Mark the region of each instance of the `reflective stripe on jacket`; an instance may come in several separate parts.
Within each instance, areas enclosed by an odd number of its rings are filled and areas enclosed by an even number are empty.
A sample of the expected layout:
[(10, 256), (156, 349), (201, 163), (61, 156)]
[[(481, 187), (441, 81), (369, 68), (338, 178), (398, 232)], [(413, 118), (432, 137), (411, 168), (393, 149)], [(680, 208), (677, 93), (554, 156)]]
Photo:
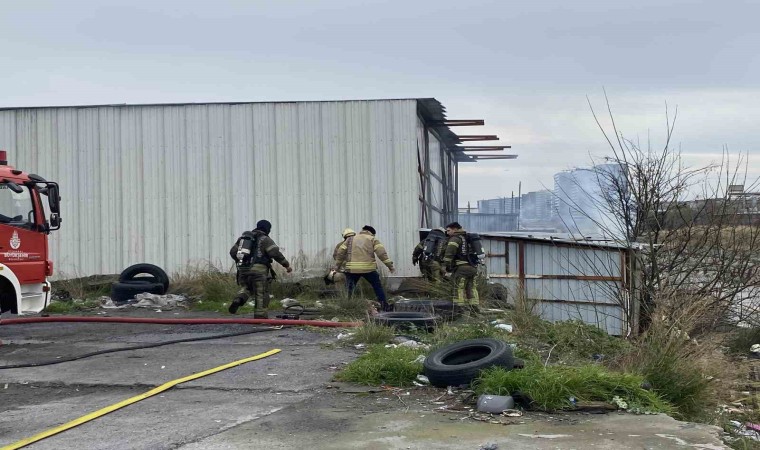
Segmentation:
[(338, 248), (336, 262), (337, 268), (349, 273), (369, 273), (377, 270), (376, 257), (391, 270), (393, 267), (393, 263), (383, 245), (380, 241), (367, 231), (361, 231), (358, 235), (347, 238)]

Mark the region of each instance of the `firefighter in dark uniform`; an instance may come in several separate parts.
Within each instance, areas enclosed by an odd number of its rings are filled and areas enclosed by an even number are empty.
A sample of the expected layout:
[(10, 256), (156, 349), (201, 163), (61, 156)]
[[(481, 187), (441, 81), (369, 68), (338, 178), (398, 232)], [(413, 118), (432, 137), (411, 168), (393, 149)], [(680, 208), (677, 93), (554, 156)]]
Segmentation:
[[(272, 270), (272, 262), (275, 261), (285, 268), (288, 273), (292, 273), (292, 268), (289, 262), (282, 254), (278, 246), (269, 236), (271, 229), (271, 223), (266, 220), (259, 220), (254, 231), (244, 233), (230, 250), (230, 256), (238, 263), (238, 283), (242, 288), (230, 305), (229, 311), (232, 315), (252, 297), (255, 310), (254, 317), (260, 316), (264, 317), (270, 300), (267, 287), (269, 274)], [(252, 247), (248, 253), (241, 245), (246, 238), (251, 242)]]
[(468, 306), (472, 309), (476, 309), (479, 305), (479, 298), (475, 281), (478, 272), (476, 267), (471, 264), (468, 257), (468, 253), (466, 236), (466, 232), (458, 222), (452, 222), (446, 226), (446, 232), (449, 237), (444, 256), (443, 263), (446, 271), (452, 273), (452, 278), (456, 286), (456, 294), (454, 298), (454, 302), (462, 306)]
[(436, 228), (443, 236), (439, 239), (430, 255), (425, 255), (425, 244), (429, 236), (422, 240), (415, 248), (413, 252), (413, 265), (419, 264), (420, 269), (425, 280), (435, 284), (440, 283), (445, 273), (441, 264), (446, 246), (445, 232), (445, 228)]

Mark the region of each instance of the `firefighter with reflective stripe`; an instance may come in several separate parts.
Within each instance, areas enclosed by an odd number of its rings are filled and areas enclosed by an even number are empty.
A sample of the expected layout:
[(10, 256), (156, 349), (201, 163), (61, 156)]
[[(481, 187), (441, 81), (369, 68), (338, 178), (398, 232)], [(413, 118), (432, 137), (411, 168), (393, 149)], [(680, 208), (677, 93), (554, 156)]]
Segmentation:
[(346, 238), (338, 248), (336, 256), (336, 270), (345, 272), (348, 292), (351, 297), (360, 278), (366, 279), (371, 285), (378, 300), (384, 310), (390, 310), (377, 268), (375, 256), (389, 269), (391, 273), (395, 273), (394, 265), (383, 245), (375, 236), (376, 232), (372, 226), (365, 225), (360, 233)]
[(230, 256), (238, 263), (238, 283), (242, 288), (230, 305), (229, 311), (232, 315), (252, 297), (255, 310), (254, 317), (266, 317), (266, 309), (269, 303), (268, 277), (272, 269), (272, 262), (275, 261), (285, 268), (288, 273), (292, 273), (292, 268), (289, 262), (282, 254), (278, 246), (269, 236), (271, 229), (271, 223), (266, 220), (259, 220), (254, 231), (245, 233), (236, 242), (230, 250)]
[[(346, 277), (344, 273), (335, 269), (336, 268), (330, 268), (329, 272), (324, 278), (325, 284), (328, 285), (333, 284), (340, 285), (346, 281)], [(350, 228), (345, 228), (342, 232), (342, 236), (343, 240), (337, 244), (335, 248), (332, 256), (333, 260), (337, 262), (339, 249), (345, 242), (348, 238), (356, 235), (355, 231)]]
[(468, 255), (466, 232), (458, 222), (452, 222), (446, 226), (446, 232), (449, 237), (444, 256), (443, 261), (446, 271), (452, 273), (452, 278), (456, 286), (456, 294), (454, 298), (454, 302), (463, 305), (467, 305), (477, 309), (479, 302), (479, 298), (475, 281), (477, 273), (477, 268), (470, 263)]
[[(446, 246), (446, 233), (444, 228), (440, 227), (430, 231), (427, 237), (420, 242), (415, 248), (413, 252), (413, 265), (419, 264), (423, 277), (428, 281), (437, 284), (441, 282), (445, 272), (441, 264)], [(425, 247), (432, 247), (427, 252)], [(437, 236), (430, 236), (434, 234)]]

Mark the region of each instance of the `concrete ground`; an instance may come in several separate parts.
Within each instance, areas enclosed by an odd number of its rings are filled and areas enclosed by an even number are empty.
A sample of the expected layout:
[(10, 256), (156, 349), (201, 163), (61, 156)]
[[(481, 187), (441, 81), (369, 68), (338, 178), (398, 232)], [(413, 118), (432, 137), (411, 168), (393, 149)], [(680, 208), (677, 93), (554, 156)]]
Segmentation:
[[(0, 370), (0, 448), (150, 389), (159, 384), (279, 347), (282, 353), (189, 382), (27, 447), (35, 449), (85, 448), (92, 449), (193, 449), (295, 448), (307, 446), (311, 449), (406, 449), (555, 448), (646, 449), (723, 448), (717, 427), (680, 422), (666, 416), (636, 416), (616, 413), (601, 415), (527, 413), (523, 416), (493, 419), (463, 411), (440, 412), (441, 405), (451, 403), (443, 390), (424, 388), (370, 392), (330, 382), (337, 369), (357, 356), (357, 351), (325, 345), (333, 342), (339, 330), (327, 329), (316, 332), (294, 328), (222, 339), (175, 344), (161, 347), (106, 354), (77, 361), (39, 367)], [(54, 323), (4, 326), (0, 321), (0, 365), (42, 361), (104, 349), (199, 336), (208, 336), (250, 329), (243, 325), (145, 325)], [(171, 317), (209, 317), (211, 313), (118, 311), (108, 314)]]

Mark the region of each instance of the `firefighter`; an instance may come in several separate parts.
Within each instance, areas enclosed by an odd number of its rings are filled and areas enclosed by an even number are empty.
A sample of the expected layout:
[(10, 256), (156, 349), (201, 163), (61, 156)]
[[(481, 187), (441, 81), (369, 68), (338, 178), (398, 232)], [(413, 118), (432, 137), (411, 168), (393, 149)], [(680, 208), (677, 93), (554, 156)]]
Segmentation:
[[(344, 273), (336, 270), (335, 268), (331, 268), (328, 273), (324, 278), (325, 284), (328, 285), (333, 284), (340, 285), (346, 281), (346, 277)], [(343, 245), (347, 238), (355, 236), (356, 234), (354, 230), (350, 228), (345, 228), (341, 234), (343, 240), (337, 244), (335, 248), (332, 256), (334, 261), (337, 261), (339, 249)]]
[[(282, 254), (278, 246), (269, 236), (271, 229), (271, 223), (266, 220), (259, 220), (254, 231), (245, 233), (236, 242), (230, 250), (230, 255), (238, 264), (238, 283), (242, 288), (230, 305), (229, 311), (232, 315), (252, 297), (255, 311), (254, 318), (267, 317), (266, 312), (269, 302), (268, 276), (272, 272), (272, 262), (276, 261), (289, 273), (293, 272), (289, 262)], [(245, 248), (245, 239), (250, 240), (250, 248)]]
[(451, 272), (451, 276), (456, 286), (456, 294), (454, 298), (454, 303), (476, 310), (479, 305), (479, 298), (475, 281), (477, 273), (477, 268), (471, 264), (468, 255), (468, 246), (466, 238), (466, 232), (458, 222), (452, 222), (446, 226), (446, 232), (449, 237), (443, 260), (444, 267), (447, 272)]
[(394, 265), (383, 245), (375, 236), (377, 230), (366, 224), (358, 234), (347, 237), (338, 248), (336, 256), (336, 270), (345, 272), (348, 294), (352, 295), (358, 282), (362, 278), (366, 279), (372, 287), (379, 303), (384, 311), (390, 310), (377, 268), (375, 257), (379, 258), (382, 263), (389, 269), (391, 273), (395, 273)]
[(439, 284), (445, 273), (441, 264), (446, 245), (446, 232), (444, 228), (440, 227), (429, 233), (415, 248), (413, 252), (413, 265), (419, 264), (422, 273), (425, 280), (435, 284)]

